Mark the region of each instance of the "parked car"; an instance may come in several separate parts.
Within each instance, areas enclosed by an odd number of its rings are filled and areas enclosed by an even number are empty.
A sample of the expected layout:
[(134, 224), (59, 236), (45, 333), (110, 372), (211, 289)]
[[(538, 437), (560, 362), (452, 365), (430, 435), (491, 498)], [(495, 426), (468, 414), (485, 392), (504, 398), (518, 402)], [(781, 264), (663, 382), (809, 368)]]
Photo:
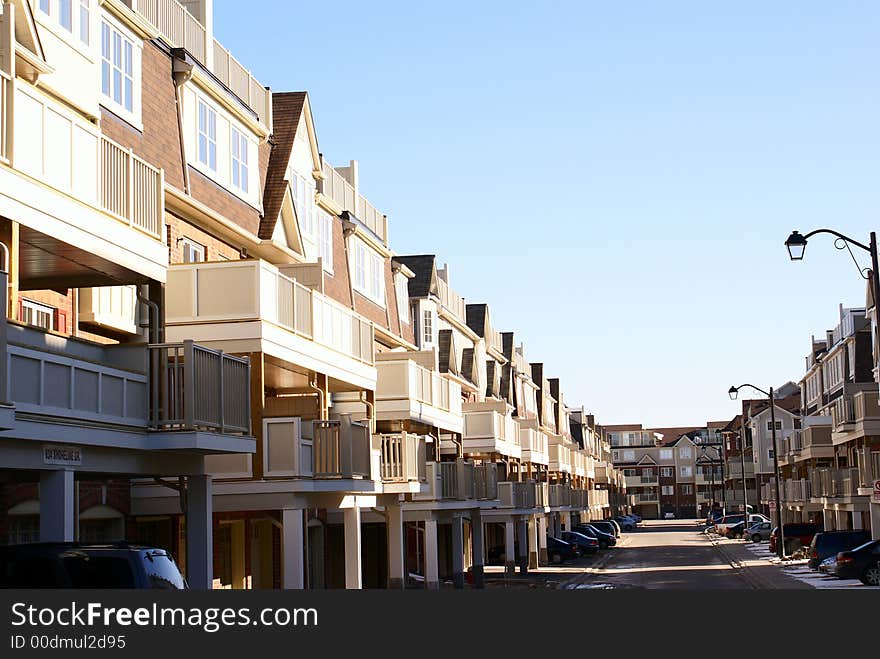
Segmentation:
[(0, 588), (151, 589), (184, 589), (188, 587), (172, 556), (164, 549), (121, 542), (106, 544), (72, 543), (34, 543), (0, 547)]
[(572, 560), (580, 557), (581, 553), (578, 547), (557, 537), (547, 536), (547, 543), (548, 558), (554, 564), (559, 564), (567, 560)]
[(856, 548), (838, 553), (834, 565), (828, 570), (834, 575), (844, 579), (859, 579), (863, 584), (876, 586), (880, 585), (880, 540), (874, 540), (863, 544)]
[(635, 513), (630, 513), (626, 515), (636, 520), (637, 523), (641, 523), (643, 521), (641, 516)]
[(863, 530), (845, 530), (841, 531), (824, 531), (815, 534), (810, 545), (808, 565), (812, 570), (817, 570), (821, 562), (830, 556), (835, 556), (840, 552), (849, 550), (861, 545), (870, 540), (870, 532)]
[(623, 516), (619, 516), (614, 518), (614, 522), (618, 524), (622, 531), (633, 531), (636, 527), (636, 523), (634, 519)]
[(600, 548), (603, 549), (616, 545), (616, 540), (615, 536), (604, 532), (591, 524), (586, 524), (575, 527), (573, 530), (582, 533), (594, 535), (598, 540)]
[[(716, 522), (715, 527), (715, 532), (722, 536), (726, 535), (728, 527), (734, 524), (744, 521), (745, 517), (741, 512), (740, 514), (726, 515)], [(753, 513), (749, 515), (749, 520), (750, 524), (761, 522), (770, 522), (770, 520), (761, 514)]]
[(725, 532), (725, 536), (732, 539), (739, 539), (743, 538), (746, 530), (745, 523), (743, 520), (734, 524), (728, 525)]
[(754, 544), (769, 539), (771, 532), (771, 522), (760, 522), (751, 525), (746, 531), (746, 535)]
[(619, 528), (616, 523), (610, 520), (601, 520), (597, 521), (591, 521), (590, 524), (596, 528), (610, 535), (613, 535), (618, 538), (620, 534)]
[(825, 559), (819, 564), (818, 569), (819, 572), (830, 575), (833, 575), (836, 568), (836, 564), (837, 556), (833, 555)]
[(578, 547), (583, 555), (590, 554), (595, 554), (599, 549), (599, 543), (597, 538), (588, 536), (574, 531), (564, 531), (561, 535), (561, 539)]
[[(801, 547), (810, 545), (815, 534), (823, 530), (819, 524), (811, 523), (788, 523), (783, 525), (783, 532), (785, 545), (784, 549), (786, 554), (790, 554), (797, 550)], [(771, 552), (777, 552), (776, 543), (779, 535), (778, 531), (778, 527), (774, 527), (769, 538), (769, 548)]]

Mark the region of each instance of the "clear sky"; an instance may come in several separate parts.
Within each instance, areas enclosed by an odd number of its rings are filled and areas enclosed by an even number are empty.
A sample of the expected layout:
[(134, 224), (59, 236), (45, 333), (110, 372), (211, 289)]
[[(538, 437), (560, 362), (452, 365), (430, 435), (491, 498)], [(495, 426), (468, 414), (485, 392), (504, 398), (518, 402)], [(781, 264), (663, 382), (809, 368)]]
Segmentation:
[(752, 382), (765, 388), (801, 378), (811, 337), (837, 324), (838, 305), (863, 306), (865, 286), (847, 253), (836, 251), (829, 236), (813, 238), (802, 263), (790, 263), (783, 242), (792, 229), (832, 227), (863, 242), (880, 226), (880, 112), (880, 2), (672, 2), (345, 2), (260, 1), (242, 12), (240, 2), (215, 0), (215, 34), (261, 82), (276, 91), (309, 91), (321, 152), (336, 166), (358, 159), (362, 193), (389, 215), (391, 246), (398, 253), (435, 253), (450, 265), (452, 287), (470, 302), (489, 302), (495, 327), (515, 331), (530, 361), (542, 361), (561, 380), (568, 403), (585, 405), (603, 423), (643, 422), (648, 426), (678, 425), (730, 418), (738, 411), (726, 394), (729, 385)]

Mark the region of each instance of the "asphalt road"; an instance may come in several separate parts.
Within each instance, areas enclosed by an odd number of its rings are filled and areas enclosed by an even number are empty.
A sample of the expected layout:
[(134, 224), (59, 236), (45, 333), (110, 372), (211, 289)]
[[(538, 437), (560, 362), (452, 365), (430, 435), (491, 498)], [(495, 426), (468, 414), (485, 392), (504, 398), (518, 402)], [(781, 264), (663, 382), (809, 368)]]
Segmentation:
[(567, 588), (633, 588), (656, 589), (747, 589), (751, 586), (712, 545), (695, 520), (645, 520), (636, 531), (622, 534), (625, 539), (619, 546), (605, 552), (607, 556), (585, 569), (566, 583)]

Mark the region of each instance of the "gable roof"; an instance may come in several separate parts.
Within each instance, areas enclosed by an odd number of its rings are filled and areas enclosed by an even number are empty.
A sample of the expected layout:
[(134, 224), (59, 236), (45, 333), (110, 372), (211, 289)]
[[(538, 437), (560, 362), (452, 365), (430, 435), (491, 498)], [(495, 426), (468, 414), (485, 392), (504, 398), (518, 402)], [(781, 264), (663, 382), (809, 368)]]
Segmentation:
[(452, 329), (440, 329), (438, 335), (438, 349), (439, 371), (452, 373), (457, 376), (460, 375), (459, 370), (456, 363), (457, 359), (453, 334)]
[(416, 276), (408, 281), (408, 292), (410, 298), (421, 298), (428, 297), (436, 288), (435, 284), (436, 272), (436, 255), (410, 255), (406, 256), (396, 256), (396, 260), (407, 266)]
[(651, 428), (649, 431), (663, 435), (661, 442), (661, 446), (667, 446), (675, 444), (681, 437), (681, 436), (701, 429), (704, 427), (698, 426), (689, 426), (687, 427)]
[(650, 464), (655, 465), (657, 464), (651, 455), (646, 453), (638, 460), (637, 464)]
[(307, 92), (272, 93), (273, 123), (273, 145), (270, 153), (263, 196), (263, 206), (264, 212), (259, 225), (258, 234), (259, 239), (269, 240), (272, 238), (287, 188), (286, 173), (291, 157), (294, 141), (307, 99)]
[(485, 332), (487, 323), (488, 309), (488, 305), (483, 302), (478, 304), (466, 304), (466, 322), (469, 328), (475, 332), (480, 337), (485, 338)]
[(474, 348), (464, 348), (462, 352), (461, 367), (461, 376), (476, 385), (476, 379), (474, 371)]

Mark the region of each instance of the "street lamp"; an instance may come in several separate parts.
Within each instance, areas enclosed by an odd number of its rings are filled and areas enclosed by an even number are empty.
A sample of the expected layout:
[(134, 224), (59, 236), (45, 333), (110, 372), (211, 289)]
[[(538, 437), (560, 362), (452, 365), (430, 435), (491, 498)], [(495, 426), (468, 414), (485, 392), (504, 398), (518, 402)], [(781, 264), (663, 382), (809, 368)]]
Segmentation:
[[(771, 418), (771, 429), (773, 449), (773, 458), (775, 489), (775, 501), (777, 524), (779, 535), (777, 546), (777, 553), (781, 561), (784, 557), (784, 538), (781, 511), (778, 454), (776, 435), (775, 402), (773, 391), (773, 387), (770, 387), (769, 392), (750, 384), (744, 384), (737, 387), (730, 387), (729, 393), (731, 400), (736, 400), (738, 393), (741, 388), (750, 387), (763, 394), (768, 396), (770, 402)], [(748, 521), (748, 511), (744, 516), (744, 520)]]

